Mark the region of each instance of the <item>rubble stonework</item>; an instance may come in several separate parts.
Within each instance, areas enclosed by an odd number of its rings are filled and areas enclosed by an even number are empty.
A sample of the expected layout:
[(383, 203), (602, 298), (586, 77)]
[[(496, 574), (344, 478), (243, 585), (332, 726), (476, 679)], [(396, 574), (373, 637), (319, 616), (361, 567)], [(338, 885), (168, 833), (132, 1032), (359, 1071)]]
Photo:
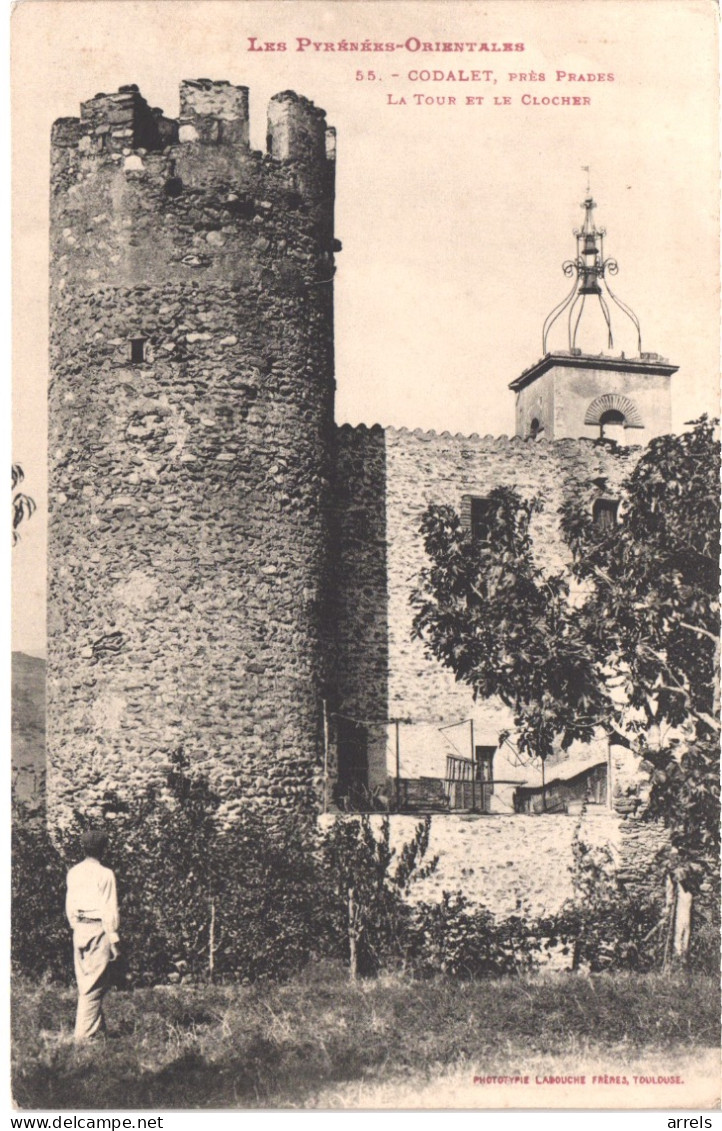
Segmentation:
[[(413, 610), (408, 596), (426, 560), (420, 529), (423, 514), (430, 503), (449, 504), (461, 513), (463, 496), (485, 497), (496, 486), (514, 487), (524, 498), (539, 497), (544, 508), (532, 518), (531, 533), (539, 565), (554, 571), (569, 557), (558, 526), (561, 503), (595, 479), (605, 479), (608, 493), (614, 495), (640, 455), (638, 447), (617, 450), (585, 440), (536, 441), (505, 437), (453, 436), (447, 433), (343, 426), (338, 435), (339, 492), (336, 497), (336, 519), (340, 531), (335, 619), (339, 652), (339, 713), (368, 721), (403, 718), (403, 765), (405, 777), (438, 776), (444, 765), (438, 726), (474, 716), (477, 741), (495, 744), (499, 731), (510, 723), (510, 715), (496, 700), (475, 702), (468, 686), (456, 682), (452, 672), (426, 656), (422, 641), (412, 639)], [(388, 728), (373, 726), (367, 733), (370, 784), (381, 788), (393, 772)]]
[(269, 116), (269, 154), (248, 149), (248, 90), (202, 79), (181, 87), (181, 118), (170, 124), (131, 87), (84, 103), (78, 120), (63, 120), (53, 129), (52, 212), (48, 690), (48, 811), (55, 822), (75, 807), (97, 809), (107, 789), (130, 795), (161, 774), (170, 751), (182, 746), (233, 805), (264, 799), (282, 810), (317, 804), (322, 758), (321, 696), (327, 680), (323, 614), (329, 555), (330, 436), (333, 425), (333, 162), (326, 155), (324, 113), (289, 91), (274, 98)]
[[(444, 775), (446, 754), (454, 749), (467, 755), (465, 730), (456, 732), (454, 745), (444, 742), (440, 728), (456, 720), (474, 720), (475, 741), (496, 747), (500, 731), (511, 724), (511, 713), (497, 700), (474, 700), (470, 688), (426, 654), (422, 642), (412, 638), (411, 587), (426, 562), (420, 530), (422, 516), (429, 503), (450, 504), (461, 514), (464, 495), (484, 497), (496, 486), (514, 487), (526, 499), (540, 498), (544, 508), (532, 517), (531, 534), (539, 565), (551, 571), (559, 568), (571, 557), (560, 532), (559, 506), (594, 481), (605, 483), (604, 493), (614, 497), (641, 454), (641, 448), (617, 448), (578, 438), (554, 441), (443, 433), (363, 426), (342, 426), (337, 433), (337, 490), (334, 497), (338, 542), (333, 610), (338, 652), (337, 710), (341, 718), (360, 720), (371, 788), (381, 798), (394, 803), (396, 758), (394, 725), (386, 720), (400, 718), (400, 762), (402, 779), (437, 778)], [(456, 889), (498, 914), (512, 914), (521, 902), (538, 913), (555, 911), (572, 895), (572, 844), (576, 833), (586, 843), (611, 845), (624, 884), (633, 892), (649, 891), (655, 858), (666, 842), (665, 831), (637, 819), (640, 770), (628, 751), (616, 746), (609, 760), (608, 804), (589, 806), (581, 824), (577, 814), (513, 815), (513, 787), (496, 787), (495, 815), (479, 819), (449, 813), (433, 817), (429, 854), (440, 854), (440, 866), (419, 892), (428, 899)], [(497, 750), (495, 776), (524, 779), (529, 767), (503, 762), (504, 748)], [(391, 824), (397, 846), (410, 837), (418, 818), (394, 815)], [(338, 761), (344, 762), (343, 730), (336, 730)], [(606, 740), (595, 745), (607, 762)], [(563, 766), (563, 758), (548, 773), (549, 778)]]
[[(483, 906), (500, 918), (522, 913), (536, 916), (556, 914), (575, 894), (573, 869), (575, 841), (593, 849), (608, 849), (618, 872), (635, 895), (649, 894), (655, 851), (662, 846), (659, 834), (638, 822), (620, 822), (609, 809), (590, 805), (579, 815), (546, 814), (534, 816), (500, 815), (483, 818), (466, 814), (435, 815), (431, 817), (427, 858), (439, 857), (438, 865), (431, 875), (411, 885), (411, 900), (436, 902), (446, 893), (462, 892), (470, 904)], [(412, 839), (420, 818), (396, 813), (390, 817), (390, 842), (397, 851)], [(380, 818), (372, 817), (372, 825), (378, 830)]]

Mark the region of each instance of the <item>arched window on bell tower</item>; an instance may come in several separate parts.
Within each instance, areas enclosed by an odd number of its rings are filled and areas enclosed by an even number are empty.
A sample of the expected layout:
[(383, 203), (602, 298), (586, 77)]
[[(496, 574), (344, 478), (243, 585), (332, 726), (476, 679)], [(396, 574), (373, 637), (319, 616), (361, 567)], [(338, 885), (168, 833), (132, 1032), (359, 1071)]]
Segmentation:
[(599, 421), (600, 429), (600, 438), (614, 440), (621, 444), (625, 443), (625, 415), (620, 411), (616, 409), (611, 409), (601, 414)]
[(635, 442), (632, 438), (634, 431), (630, 434), (627, 430), (641, 429), (645, 426), (636, 403), (629, 397), (618, 394), (603, 394), (589, 404), (584, 419), (585, 424), (599, 428), (598, 436), (602, 439), (613, 440), (622, 445)]

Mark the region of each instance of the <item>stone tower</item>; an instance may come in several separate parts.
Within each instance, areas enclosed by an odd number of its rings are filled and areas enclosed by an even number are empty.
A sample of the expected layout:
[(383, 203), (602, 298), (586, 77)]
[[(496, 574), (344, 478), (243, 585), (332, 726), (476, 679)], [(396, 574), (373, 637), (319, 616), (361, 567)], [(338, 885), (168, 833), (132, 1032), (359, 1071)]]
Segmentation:
[[(671, 432), (671, 407), (670, 378), (678, 369), (656, 353), (642, 352), (641, 331), (637, 315), (612, 291), (607, 277), (618, 274), (617, 261), (604, 255), (604, 230), (596, 227), (594, 220), (595, 203), (590, 195), (584, 200), (585, 220), (581, 229), (575, 231), (576, 256), (563, 264), (564, 275), (574, 280), (569, 294), (550, 312), (543, 329), (543, 358), (520, 375), (509, 386), (516, 395), (516, 435), (522, 438), (542, 436), (549, 440), (565, 438), (613, 438), (625, 445), (643, 445), (655, 436)], [(633, 331), (637, 354), (631, 357), (614, 351), (613, 311), (622, 315)], [(580, 330), (586, 330), (594, 309), (603, 337), (597, 333), (598, 354), (577, 347)], [(562, 318), (567, 319), (567, 348), (547, 351), (550, 331)]]
[(324, 596), (327, 586), (330, 457), (335, 383), (333, 358), (334, 140), (322, 110), (290, 91), (275, 96), (269, 105), (267, 154), (249, 150), (248, 88), (201, 79), (181, 83), (178, 121), (149, 106), (134, 85), (83, 102), (80, 117), (56, 121), (52, 135), (50, 473), (48, 674), (48, 809), (51, 822), (62, 822), (73, 807), (97, 813), (108, 788), (128, 797), (161, 775), (170, 753), (182, 747), (227, 799), (227, 812), (249, 803), (296, 809), (315, 806), (322, 774), (322, 699), (327, 682)]

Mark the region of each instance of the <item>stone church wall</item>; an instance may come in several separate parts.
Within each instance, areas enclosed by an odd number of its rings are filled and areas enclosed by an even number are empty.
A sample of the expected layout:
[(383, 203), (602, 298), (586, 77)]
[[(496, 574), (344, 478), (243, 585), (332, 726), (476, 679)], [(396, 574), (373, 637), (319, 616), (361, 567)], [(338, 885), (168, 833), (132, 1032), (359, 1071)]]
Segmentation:
[(443, 776), (447, 752), (470, 753), (468, 727), (440, 733), (439, 728), (473, 719), (475, 743), (496, 746), (499, 731), (510, 723), (509, 713), (498, 701), (474, 702), (469, 690), (455, 681), (452, 673), (426, 655), (422, 642), (412, 639), (413, 612), (408, 598), (426, 558), (420, 533), (421, 518), (429, 503), (452, 504), (460, 513), (463, 495), (485, 496), (496, 486), (514, 486), (525, 498), (540, 497), (545, 508), (532, 519), (532, 533), (539, 564), (552, 571), (563, 563), (566, 548), (560, 535), (558, 509), (564, 499), (592, 479), (604, 477), (612, 495), (635, 465), (640, 449), (627, 449), (615, 455), (606, 447), (582, 440), (536, 441), (416, 431), (343, 426), (338, 433), (338, 477), (341, 493), (337, 501), (338, 562), (336, 621), (339, 645), (338, 712), (366, 721), (370, 785), (386, 791), (395, 772), (396, 747), (395, 728), (383, 720), (400, 718), (401, 776)]

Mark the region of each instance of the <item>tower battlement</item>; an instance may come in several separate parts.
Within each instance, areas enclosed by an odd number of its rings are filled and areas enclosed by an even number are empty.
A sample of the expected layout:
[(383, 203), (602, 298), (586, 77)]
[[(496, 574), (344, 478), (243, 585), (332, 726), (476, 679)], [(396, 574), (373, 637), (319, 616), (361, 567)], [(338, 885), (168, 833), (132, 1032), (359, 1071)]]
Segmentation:
[(239, 144), (247, 147), (249, 143), (249, 92), (246, 86), (234, 86), (227, 82), (199, 79), (183, 81), (180, 86), (179, 140), (184, 143), (196, 141), (207, 144)]
[(169, 277), (237, 282), (247, 280), (249, 261), (283, 260), (275, 265), (286, 284), (301, 268), (314, 285), (327, 284), (333, 272), (333, 210), (335, 186), (335, 131), (327, 127), (325, 111), (290, 90), (275, 95), (268, 107), (267, 154), (249, 147), (249, 88), (203, 78), (180, 83), (180, 116), (173, 120), (149, 104), (135, 85), (122, 86), (115, 94), (100, 93), (81, 104), (80, 117), (58, 119), (52, 130), (53, 251), (51, 271), (93, 287), (105, 276), (109, 264), (114, 264), (116, 281), (147, 285)]
[[(61, 118), (54, 123), (51, 141), (55, 149), (76, 149), (87, 157), (103, 154), (156, 153), (177, 145), (223, 146), (249, 151), (249, 88), (222, 80), (200, 79), (182, 81), (179, 89), (180, 105), (178, 119), (167, 117), (161, 109), (151, 107), (135, 84), (123, 85), (115, 94), (99, 93), (81, 104), (79, 118)], [(335, 155), (335, 131), (327, 126), (325, 111), (293, 91), (284, 91), (274, 96), (268, 105), (267, 155), (277, 161), (316, 164), (322, 169)]]

